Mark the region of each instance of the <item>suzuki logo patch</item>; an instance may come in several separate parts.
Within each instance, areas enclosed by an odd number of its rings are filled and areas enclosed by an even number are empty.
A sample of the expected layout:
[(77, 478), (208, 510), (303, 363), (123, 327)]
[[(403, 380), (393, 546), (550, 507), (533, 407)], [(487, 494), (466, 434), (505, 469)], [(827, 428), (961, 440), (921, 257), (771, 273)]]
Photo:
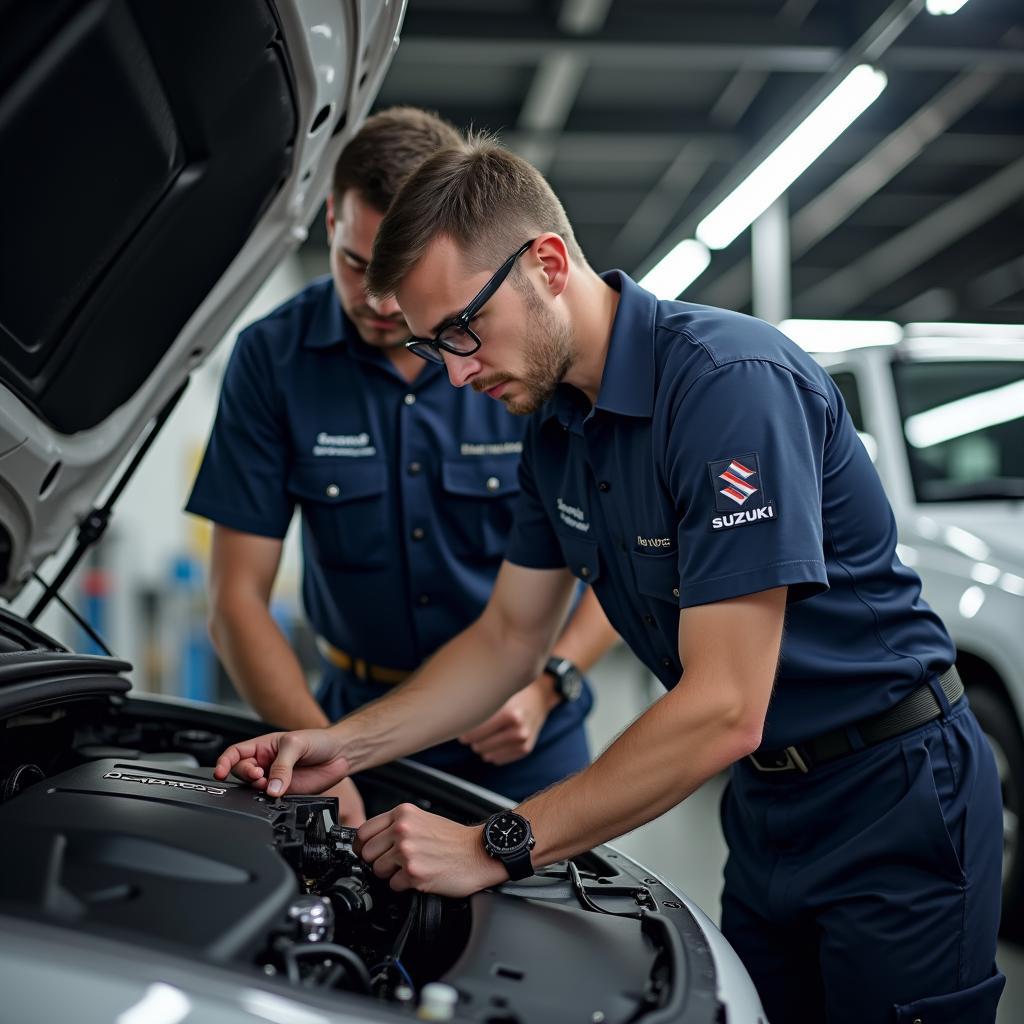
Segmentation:
[(708, 463), (711, 482), (715, 492), (715, 511), (726, 514), (713, 517), (711, 524), (713, 531), (765, 520), (774, 520), (776, 516), (773, 502), (766, 497), (757, 454), (748, 453), (738, 457)]

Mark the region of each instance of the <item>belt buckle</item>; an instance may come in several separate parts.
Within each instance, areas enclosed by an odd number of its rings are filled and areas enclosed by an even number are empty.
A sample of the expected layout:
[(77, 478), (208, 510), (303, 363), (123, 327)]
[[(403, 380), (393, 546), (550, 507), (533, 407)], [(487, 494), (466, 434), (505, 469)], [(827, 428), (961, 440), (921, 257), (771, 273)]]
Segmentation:
[(756, 751), (747, 757), (757, 770), (767, 773), (796, 770), (802, 773), (807, 773), (809, 769), (807, 764), (795, 746), (785, 747), (780, 753), (785, 756), (779, 763), (771, 764), (763, 764), (759, 761)]

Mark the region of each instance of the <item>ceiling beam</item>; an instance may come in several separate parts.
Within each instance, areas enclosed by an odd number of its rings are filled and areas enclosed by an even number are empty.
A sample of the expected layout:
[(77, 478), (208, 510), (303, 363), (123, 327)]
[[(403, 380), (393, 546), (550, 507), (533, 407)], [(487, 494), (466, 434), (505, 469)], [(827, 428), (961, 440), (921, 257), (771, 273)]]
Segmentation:
[[(543, 138), (544, 133), (559, 133), (564, 127), (578, 96), (588, 65), (586, 58), (562, 47), (545, 53), (541, 58), (520, 112), (516, 127), (522, 132), (538, 133), (524, 142), (518, 153), (546, 175), (555, 156), (556, 141)], [(598, 32), (603, 25), (612, 0), (564, 0), (559, 13), (559, 28), (566, 32), (578, 34)]]
[[(579, 56), (595, 67), (637, 70), (706, 71), (752, 71), (821, 74), (830, 71), (846, 52), (837, 46), (793, 45), (672, 43), (555, 38), (492, 39), (434, 36), (408, 35), (403, 38), (398, 52), (403, 65), (412, 62), (426, 64), (433, 70), (454, 62), (460, 66), (489, 66), (497, 64), (531, 65), (550, 52), (563, 51)], [(954, 72), (983, 65), (1005, 73), (1024, 73), (1024, 51), (994, 48), (896, 46), (882, 57), (868, 58), (888, 70), (939, 71)]]
[(979, 185), (957, 197), (930, 215), (798, 295), (794, 302), (804, 316), (842, 316), (876, 291), (904, 275), (975, 229), (1024, 196), (1024, 157), (1001, 170)]

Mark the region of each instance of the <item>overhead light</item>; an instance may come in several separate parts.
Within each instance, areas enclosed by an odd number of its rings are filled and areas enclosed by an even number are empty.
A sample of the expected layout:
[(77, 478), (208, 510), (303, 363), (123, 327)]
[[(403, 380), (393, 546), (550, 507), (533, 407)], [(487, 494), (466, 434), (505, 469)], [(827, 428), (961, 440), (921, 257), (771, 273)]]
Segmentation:
[(712, 249), (721, 249), (728, 245), (778, 198), (792, 183), (884, 90), (887, 80), (884, 73), (865, 64), (853, 69), (802, 123), (697, 226), (696, 237)]
[(710, 261), (710, 252), (704, 244), (691, 238), (679, 243), (665, 256), (638, 282), (640, 286), (652, 292), (660, 299), (674, 299), (705, 270)]
[(780, 330), (808, 352), (837, 352), (851, 349), (882, 345), (893, 345), (901, 341), (902, 331), (897, 323), (888, 321), (826, 320), (810, 319), (791, 319), (782, 321), (779, 325)]
[(965, 397), (908, 417), (905, 424), (905, 436), (914, 447), (923, 448), (942, 443), (981, 430), (1024, 417), (1024, 379), (1013, 383)]
[(966, 323), (912, 323), (905, 326), (907, 337), (935, 339), (951, 338), (958, 339), (1000, 340), (1017, 341), (1024, 340), (1024, 324)]
[(934, 15), (951, 15), (956, 13), (966, 4), (967, 0), (926, 0), (926, 9), (929, 14)]

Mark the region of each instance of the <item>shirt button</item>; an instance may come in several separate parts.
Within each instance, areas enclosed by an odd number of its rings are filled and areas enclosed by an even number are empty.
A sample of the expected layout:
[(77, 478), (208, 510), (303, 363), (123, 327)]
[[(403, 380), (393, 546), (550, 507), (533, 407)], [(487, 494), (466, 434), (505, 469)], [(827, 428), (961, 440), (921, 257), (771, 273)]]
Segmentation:
[(675, 598), (679, 598), (680, 594), (680, 592), (678, 588), (673, 588), (673, 589), (672, 593)]
[(431, 603), (431, 599), (429, 595), (424, 593), (417, 596), (417, 600), (418, 604), (422, 606), (426, 606)]
[(488, 491), (494, 492), (498, 490), (500, 486), (500, 479), (491, 475), (487, 480), (485, 485)]
[(591, 574), (589, 567), (583, 565), (580, 569), (580, 575), (585, 579), (589, 578)]
[(662, 666), (667, 669), (672, 668), (672, 663), (671, 659), (667, 658), (663, 658), (661, 661)]
[(404, 396), (404, 403), (408, 406), (412, 406), (417, 400), (415, 394), (409, 393)]
[(332, 498), (337, 497), (340, 493), (340, 487), (334, 483), (330, 483), (326, 488), (326, 495)]
[(655, 620), (653, 616), (647, 613), (644, 617), (644, 622), (647, 624), (652, 626), (655, 625)]
[(610, 482), (606, 481), (599, 481), (598, 486), (599, 490), (603, 492), (607, 492), (610, 490), (611, 486)]
[(419, 527), (415, 527), (411, 532), (411, 536), (414, 541), (418, 541), (424, 539), (425, 535), (424, 529)]
[(422, 469), (422, 464), (417, 461), (411, 461), (408, 465), (407, 470), (410, 475), (416, 475), (420, 473)]

